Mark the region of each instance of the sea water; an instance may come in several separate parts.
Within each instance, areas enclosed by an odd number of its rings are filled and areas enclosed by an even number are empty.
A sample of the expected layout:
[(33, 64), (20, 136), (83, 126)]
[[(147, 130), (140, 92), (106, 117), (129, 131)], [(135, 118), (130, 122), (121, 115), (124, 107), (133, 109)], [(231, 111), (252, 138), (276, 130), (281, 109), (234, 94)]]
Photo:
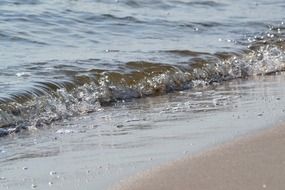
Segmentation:
[(210, 1), (158, 0), (151, 1), (129, 0), (2, 0), (0, 4), (0, 162), (0, 187), (12, 189), (50, 188), (59, 189), (104, 189), (120, 179), (152, 165), (178, 157), (189, 152), (194, 152), (244, 133), (275, 124), (284, 117), (283, 99), (284, 89), (284, 77), (282, 72), (285, 68), (285, 2), (277, 0), (241, 1), (224, 0)]

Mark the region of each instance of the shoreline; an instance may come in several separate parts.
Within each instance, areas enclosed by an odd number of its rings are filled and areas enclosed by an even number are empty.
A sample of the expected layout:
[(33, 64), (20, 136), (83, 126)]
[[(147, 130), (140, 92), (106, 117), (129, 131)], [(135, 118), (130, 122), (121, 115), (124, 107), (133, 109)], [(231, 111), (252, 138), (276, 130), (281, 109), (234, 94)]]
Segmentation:
[(262, 130), (253, 134), (245, 135), (228, 142), (196, 155), (190, 155), (185, 158), (160, 166), (138, 174), (122, 181), (111, 189), (122, 190), (172, 190), (176, 189), (183, 190), (189, 189), (193, 190), (200, 189), (223, 190), (248, 189), (252, 190), (259, 189), (282, 189), (285, 185), (285, 151), (284, 147), (285, 143), (285, 124), (279, 126)]
[[(24, 189), (28, 190), (35, 185), (40, 189), (70, 190), (87, 189), (109, 189), (123, 180), (123, 184), (130, 184), (134, 178), (139, 182), (148, 169), (152, 168), (148, 174), (152, 174), (156, 172), (169, 170), (163, 168), (177, 164), (188, 159), (187, 155), (194, 159), (209, 152), (218, 150), (242, 138), (268, 130), (284, 121), (285, 89), (283, 83), (285, 75), (278, 75), (253, 78), (249, 80), (237, 80), (225, 83), (212, 89), (207, 89), (195, 91), (184, 91), (163, 96), (140, 99), (133, 102), (126, 102), (97, 113), (91, 113), (83, 117), (77, 117), (64, 123), (60, 123), (48, 130), (37, 130), (2, 139), (1, 154), (1, 181), (0, 188), (13, 190)], [(173, 185), (170, 189), (183, 189), (182, 185), (187, 179), (180, 181), (181, 187), (171, 182), (172, 178), (183, 175), (176, 170), (170, 180), (162, 180)], [(266, 186), (271, 186), (267, 182), (263, 182)], [(137, 177), (128, 178), (130, 176), (141, 176)], [(211, 188), (199, 188), (203, 189), (213, 189)], [(160, 189), (154, 186), (154, 189)]]

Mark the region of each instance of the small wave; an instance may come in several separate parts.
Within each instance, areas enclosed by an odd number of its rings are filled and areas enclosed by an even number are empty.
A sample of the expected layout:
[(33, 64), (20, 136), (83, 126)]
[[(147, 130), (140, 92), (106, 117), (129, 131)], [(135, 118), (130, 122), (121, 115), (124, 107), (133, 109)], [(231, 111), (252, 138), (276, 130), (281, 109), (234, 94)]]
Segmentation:
[(191, 6), (199, 6), (214, 7), (219, 7), (226, 6), (226, 4), (221, 3), (214, 1), (194, 1), (188, 2), (176, 0), (177, 1), (172, 1), (173, 3), (180, 4), (186, 6), (184, 5)]
[(206, 55), (210, 55), (209, 53), (203, 52), (197, 52), (189, 50), (167, 50), (169, 51), (164, 51), (166, 52), (175, 54), (181, 56), (195, 56)]
[(64, 64), (56, 68), (69, 75), (70, 80), (60, 81), (54, 81), (36, 82), (33, 88), (22, 92), (10, 95), (10, 97), (0, 98), (0, 118), (1, 136), (32, 127), (40, 127), (52, 125), (54, 122), (72, 117), (102, 110), (105, 106), (117, 101), (125, 101), (134, 98), (140, 98), (150, 96), (157, 96), (174, 91), (188, 89), (234, 79), (257, 75), (263, 75), (270, 74), (285, 70), (285, 63), (284, 38), (282, 33), (278, 34), (278, 30), (275, 34), (258, 37), (250, 44), (248, 49), (232, 52), (218, 52), (213, 54), (205, 52), (197, 52), (189, 50), (172, 50), (164, 51), (164, 53), (182, 57), (187, 57), (188, 61), (170, 64), (146, 61), (131, 61), (112, 69), (90, 69), (84, 72), (80, 70), (76, 71), (68, 65)]
[(135, 0), (137, 1), (131, 0), (121, 0), (123, 1), (119, 1), (119, 2), (124, 4), (128, 6), (128, 7), (135, 8), (147, 8), (145, 7), (150, 8), (156, 9), (158, 8), (166, 10), (169, 9), (173, 8), (174, 7), (170, 5), (170, 3), (165, 2), (167, 1), (159, 0), (145, 1), (139, 0), (141, 1)]
[(24, 0), (26, 1), (20, 0), (12, 0), (6, 1), (8, 0), (4, 0), (0, 2), (0, 6), (2, 3), (3, 5), (10, 4), (18, 6), (19, 5), (35, 5), (40, 3), (40, 1), (38, 0)]
[(33, 40), (28, 37), (28, 35), (24, 34), (25, 33), (17, 34), (0, 33), (0, 39), (3, 41), (1, 42), (5, 41), (9, 42), (13, 41), (11, 42), (17, 42), (33, 44), (40, 45), (49, 45), (46, 43), (41, 41)]
[(143, 23), (143, 21), (141, 21), (138, 19), (132, 16), (119, 17), (111, 14), (104, 14), (100, 16), (104, 17), (106, 19), (111, 19), (117, 21), (125, 21), (137, 23)]

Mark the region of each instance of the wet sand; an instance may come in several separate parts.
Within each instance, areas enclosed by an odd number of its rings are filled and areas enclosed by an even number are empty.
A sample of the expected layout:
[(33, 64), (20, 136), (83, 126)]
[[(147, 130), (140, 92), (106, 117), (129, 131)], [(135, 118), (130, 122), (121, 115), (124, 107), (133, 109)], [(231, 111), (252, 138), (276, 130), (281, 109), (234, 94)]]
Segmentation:
[(182, 160), (176, 161), (167, 165), (144, 172), (124, 181), (114, 189), (127, 190), (200, 190), (204, 189), (211, 190), (238, 190), (242, 189), (246, 190), (265, 189), (275, 190), (285, 188), (285, 125), (270, 129), (268, 129), (257, 134), (243, 137), (218, 147), (195, 156), (191, 156)]
[[(264, 141), (270, 127), (283, 123), (285, 110), (284, 86), (285, 74), (280, 75), (262, 76), (248, 80), (234, 80), (209, 89), (199, 89), (168, 94), (163, 96), (140, 99), (108, 107), (101, 111), (78, 117), (57, 124), (47, 129), (39, 129), (0, 138), (0, 189), (19, 190), (41, 189), (66, 190), (79, 190), (108, 189), (117, 184), (122, 180), (132, 189), (136, 189), (131, 181), (142, 184), (144, 189), (184, 189), (191, 189), (189, 184), (194, 182), (198, 185), (207, 185), (212, 188), (205, 187), (196, 189), (222, 189), (217, 184), (227, 185), (236, 182), (239, 187), (243, 177), (251, 182), (252, 173), (260, 175), (260, 172), (243, 171), (240, 163), (236, 162), (236, 166), (231, 168), (231, 163), (230, 155), (235, 158), (255, 149), (234, 148), (232, 152), (226, 152), (223, 156), (219, 155), (225, 147), (231, 146), (241, 140), (231, 141), (235, 138), (258, 132), (266, 128), (265, 138), (260, 138), (265, 145), (261, 145), (261, 151), (254, 153), (263, 160), (260, 165), (264, 164), (262, 171), (274, 178), (267, 181), (257, 175), (256, 182), (259, 189), (265, 184), (268, 189), (272, 189), (270, 182), (275, 184), (276, 176), (285, 176), (284, 174), (277, 173), (281, 164), (274, 160), (283, 156), (281, 147), (274, 144), (276, 139)], [(251, 166), (255, 160), (251, 154), (246, 154), (249, 158), (244, 158), (244, 162)], [(243, 175), (234, 178), (229, 174), (234, 174), (239, 171)], [(175, 160), (183, 158), (188, 155), (196, 155), (183, 160), (172, 162)], [(222, 180), (215, 182), (211, 179), (212, 175)], [(142, 171), (159, 167), (146, 174)], [(128, 176), (135, 176), (139, 172), (143, 172), (129, 181)], [(266, 160), (264, 155), (276, 155)], [(279, 130), (276, 135), (285, 136)], [(274, 153), (279, 150), (280, 156)], [(165, 166), (160, 166), (165, 163), (171, 163)], [(247, 143), (239, 145), (247, 147)], [(278, 169), (270, 169), (271, 165)], [(246, 141), (252, 138), (245, 137)], [(275, 150), (269, 147), (278, 147)], [(228, 144), (220, 146), (223, 142)], [(267, 149), (273, 151), (269, 154)], [(253, 188), (239, 188), (243, 189), (255, 189)], [(211, 162), (207, 160), (213, 158)], [(153, 182), (149, 179), (153, 177)]]

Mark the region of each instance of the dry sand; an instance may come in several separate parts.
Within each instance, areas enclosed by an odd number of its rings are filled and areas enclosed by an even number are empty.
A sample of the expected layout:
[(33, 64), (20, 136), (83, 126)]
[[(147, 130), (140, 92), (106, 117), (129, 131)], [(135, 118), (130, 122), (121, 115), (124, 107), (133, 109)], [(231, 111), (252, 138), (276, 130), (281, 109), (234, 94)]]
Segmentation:
[(189, 157), (179, 161), (144, 172), (124, 181), (115, 188), (122, 190), (252, 190), (263, 189), (278, 190), (285, 189), (285, 126), (282, 126), (264, 131), (256, 135), (248, 136), (220, 146), (211, 150), (196, 156)]

